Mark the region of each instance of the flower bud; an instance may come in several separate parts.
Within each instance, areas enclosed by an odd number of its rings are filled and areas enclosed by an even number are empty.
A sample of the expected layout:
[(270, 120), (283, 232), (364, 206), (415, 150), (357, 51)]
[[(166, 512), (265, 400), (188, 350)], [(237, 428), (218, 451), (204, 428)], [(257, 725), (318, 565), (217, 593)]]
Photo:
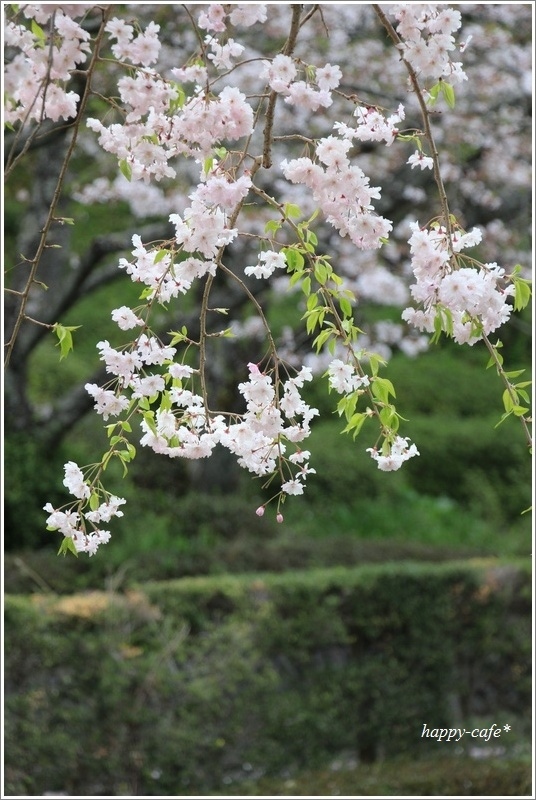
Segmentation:
[(284, 519), (283, 515), (280, 513), (278, 513), (276, 517), (276, 521), (279, 523), (282, 523)]
[(257, 516), (261, 517), (263, 516), (265, 512), (265, 507), (263, 506), (261, 506), (257, 508), (256, 511)]

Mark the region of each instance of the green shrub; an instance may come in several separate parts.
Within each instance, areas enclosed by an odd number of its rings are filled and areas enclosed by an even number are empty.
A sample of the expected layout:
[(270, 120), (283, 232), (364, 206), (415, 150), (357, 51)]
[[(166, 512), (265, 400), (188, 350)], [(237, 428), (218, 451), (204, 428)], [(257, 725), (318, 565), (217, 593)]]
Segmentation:
[(67, 596), (6, 597), (5, 775), (8, 794), (35, 794), (62, 790), (70, 794), (193, 795), (220, 791), (231, 783), (236, 787), (249, 775), (268, 775), (320, 765), (347, 751), (364, 762), (407, 752), (422, 757), (439, 746), (421, 738), (422, 724), (451, 727), (475, 718), (498, 722), (505, 715), (524, 741), (530, 688), (530, 577), (524, 565), (484, 561), (435, 565), (403, 563), (348, 569), (342, 567), (293, 573), (216, 576), (150, 583), (124, 593), (96, 592)]
[(447, 495), (484, 518), (499, 520), (504, 523), (518, 516), (531, 504), (531, 465), (523, 438), (512, 420), (495, 429), (488, 419), (444, 420), (439, 425), (437, 420), (420, 418), (413, 422), (414, 437), (419, 443), (420, 456), (411, 460), (406, 466), (408, 480), (421, 494), (436, 495)]

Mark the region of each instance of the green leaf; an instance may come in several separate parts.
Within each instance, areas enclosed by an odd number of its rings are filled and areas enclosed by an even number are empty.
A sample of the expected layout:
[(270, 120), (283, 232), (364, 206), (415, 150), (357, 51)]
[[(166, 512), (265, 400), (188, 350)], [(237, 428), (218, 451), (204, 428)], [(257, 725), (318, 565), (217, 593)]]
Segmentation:
[(171, 83), (173, 89), (177, 92), (176, 96), (170, 100), (170, 104), (169, 109), (171, 113), (174, 113), (180, 109), (184, 105), (186, 98), (186, 94), (180, 83)]
[(64, 537), (62, 542), (58, 551), (58, 555), (64, 554), (64, 556), (69, 552), (73, 553), (78, 558), (78, 553), (75, 546), (73, 539), (70, 537)]
[[(338, 275), (335, 272), (331, 271), (330, 278), (337, 286), (339, 286), (343, 283), (343, 279)], [(331, 266), (330, 269), (331, 270)]]
[(333, 334), (333, 330), (331, 328), (327, 328), (322, 330), (314, 340), (312, 345), (316, 348), (317, 354), (322, 347), (330, 338)]
[(504, 413), (501, 417), (499, 421), (494, 427), (494, 429), (498, 428), (510, 415), (511, 412), (507, 412), (509, 413)]
[(503, 405), (507, 414), (511, 413), (516, 405), (515, 399), (512, 396), (509, 390), (505, 390), (502, 395)]
[(376, 354), (370, 352), (369, 357), (369, 363), (371, 371), (372, 376), (376, 377), (380, 366), (385, 366), (386, 362), (385, 360)]
[(309, 294), (307, 301), (307, 310), (310, 311), (317, 307), (318, 305), (318, 297), (316, 293), (312, 293), (314, 294)]
[(289, 282), (290, 286), (294, 286), (295, 285), (302, 279), (305, 274), (305, 270), (298, 270), (293, 273), (290, 277)]
[(148, 426), (151, 431), (154, 435), (157, 435), (157, 430), (154, 417), (154, 412), (150, 411), (146, 411), (148, 412), (143, 413), (143, 418), (145, 422)]
[(280, 229), (282, 225), (281, 221), (277, 220), (269, 220), (265, 226), (265, 233), (269, 233), (274, 234)]
[(159, 145), (159, 139), (156, 133), (146, 135), (142, 136), (142, 141), (146, 141), (150, 143), (155, 145)]
[(343, 396), (339, 401), (337, 405), (337, 411), (340, 417), (343, 413), (348, 421), (348, 423), (355, 412), (356, 407), (359, 396), (358, 392), (352, 392), (351, 394)]
[(314, 246), (315, 248), (318, 243), (318, 239), (316, 235), (313, 231), (308, 230), (307, 229), (305, 238), (306, 242)]
[(396, 395), (393, 384), (390, 380), (385, 378), (375, 377), (375, 378), (372, 384), (372, 392), (375, 398), (379, 401), (388, 404), (389, 400), (389, 394), (396, 398)]
[(164, 392), (161, 397), (160, 408), (161, 411), (169, 411), (172, 406), (172, 402), (171, 397), (169, 392)]
[(316, 279), (319, 284), (324, 285), (328, 278), (328, 265), (321, 261), (317, 261), (314, 268), (314, 274)]
[(353, 309), (351, 304), (349, 300), (345, 297), (340, 297), (339, 300), (341, 311), (345, 317), (353, 317)]
[(529, 408), (516, 405), (512, 407), (512, 413), (516, 416), (523, 416), (525, 413), (529, 411)]
[(396, 432), (399, 428), (399, 418), (393, 405), (388, 405), (381, 409), (379, 416), (382, 423), (385, 427), (389, 428), (392, 432)]
[(526, 307), (530, 301), (531, 295), (531, 289), (529, 284), (525, 281), (521, 279), (514, 279), (515, 292), (514, 301), (514, 310), (519, 311)]
[(312, 333), (317, 325), (320, 315), (320, 311), (315, 309), (311, 311), (307, 312), (306, 327), (307, 333), (310, 334)]
[(310, 275), (306, 275), (302, 282), (302, 290), (309, 300), (311, 297), (316, 298), (315, 294), (311, 295), (311, 279)]
[(154, 258), (154, 262), (153, 262), (155, 265), (161, 261), (168, 255), (170, 254), (170, 251), (166, 249), (162, 249), (157, 252), (157, 253)]
[(60, 361), (68, 355), (71, 350), (73, 350), (73, 344), (72, 331), (75, 331), (82, 326), (64, 326), (57, 322), (53, 327), (53, 332), (58, 336), (58, 342), (57, 344), (60, 348)]
[(494, 355), (491, 356), (489, 361), (486, 368), (493, 366), (499, 367), (498, 366), (503, 366), (504, 358), (500, 352), (496, 348), (503, 345), (499, 342), (494, 348)]
[(287, 263), (288, 268), (292, 271), (298, 270), (302, 270), (305, 264), (305, 260), (301, 252), (300, 252), (295, 248), (283, 248), (282, 252), (285, 256)]
[(429, 105), (434, 105), (438, 97), (441, 90), (441, 83), (437, 83), (429, 89)]
[(299, 206), (295, 204), (291, 203), (285, 203), (283, 208), (285, 216), (291, 218), (298, 218), (302, 216), (302, 212)]
[(367, 415), (364, 413), (355, 413), (351, 418), (348, 424), (341, 433), (346, 433), (353, 432), (353, 437), (355, 441), (363, 425), (367, 418)]
[(437, 344), (440, 340), (442, 333), (442, 324), (440, 315), (436, 314), (434, 321), (434, 333), (430, 340), (432, 344)]
[(31, 31), (35, 37), (39, 40), (39, 45), (44, 45), (46, 38), (45, 32), (43, 30), (33, 18), (31, 21)]
[(445, 81), (441, 81), (441, 89), (445, 99), (449, 108), (454, 108), (455, 104), (455, 95), (454, 90), (452, 85)]
[(168, 333), (172, 338), (170, 342), (170, 346), (172, 346), (176, 344), (184, 341), (186, 337), (185, 334), (181, 331), (182, 332), (174, 331), (168, 331)]
[(119, 168), (124, 177), (130, 182), (132, 177), (132, 169), (130, 165), (125, 158), (119, 161)]
[(91, 511), (94, 511), (99, 507), (100, 503), (100, 498), (98, 493), (96, 492), (95, 492), (90, 495), (89, 502), (89, 504)]

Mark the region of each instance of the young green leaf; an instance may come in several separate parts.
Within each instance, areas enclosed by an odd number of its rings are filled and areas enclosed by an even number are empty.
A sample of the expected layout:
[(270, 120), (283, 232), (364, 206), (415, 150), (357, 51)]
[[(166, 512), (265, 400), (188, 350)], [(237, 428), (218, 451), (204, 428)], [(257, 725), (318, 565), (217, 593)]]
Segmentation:
[(299, 206), (295, 204), (291, 203), (285, 203), (283, 210), (286, 217), (291, 218), (298, 218), (302, 216), (302, 212)]
[(514, 301), (514, 310), (519, 311), (525, 308), (530, 301), (531, 295), (531, 289), (529, 283), (522, 279), (514, 279), (515, 292)]
[(126, 179), (126, 180), (130, 182), (132, 177), (132, 169), (130, 165), (125, 158), (119, 161), (119, 168), (121, 172)]
[(33, 34), (38, 40), (39, 46), (44, 46), (46, 38), (45, 32), (43, 30), (33, 18), (31, 21), (31, 30)]
[(455, 104), (455, 95), (454, 90), (452, 85), (445, 81), (441, 81), (441, 90), (449, 108), (454, 108)]
[(73, 344), (72, 331), (75, 331), (82, 326), (64, 326), (57, 322), (53, 327), (53, 331), (58, 338), (57, 346), (60, 346), (60, 361), (68, 355), (71, 350), (73, 350)]
[(58, 551), (58, 555), (64, 554), (64, 556), (69, 552), (73, 553), (74, 555), (78, 557), (78, 553), (72, 537), (65, 536), (63, 540)]

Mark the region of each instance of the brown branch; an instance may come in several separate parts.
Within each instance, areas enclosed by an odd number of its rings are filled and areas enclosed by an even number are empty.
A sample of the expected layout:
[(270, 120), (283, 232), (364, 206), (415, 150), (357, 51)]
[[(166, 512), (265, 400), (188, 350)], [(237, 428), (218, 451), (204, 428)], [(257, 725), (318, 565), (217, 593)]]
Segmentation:
[[(264, 132), (263, 159), (262, 165), (265, 169), (269, 169), (272, 165), (271, 151), (272, 143), (272, 136), (275, 108), (278, 96), (278, 92), (272, 91), (269, 96), (268, 105), (265, 118), (266, 122)], [(300, 28), (300, 20), (302, 9), (302, 4), (292, 4), (292, 18), (290, 30), (287, 40), (281, 52), (284, 55), (290, 56), (294, 50)]]

